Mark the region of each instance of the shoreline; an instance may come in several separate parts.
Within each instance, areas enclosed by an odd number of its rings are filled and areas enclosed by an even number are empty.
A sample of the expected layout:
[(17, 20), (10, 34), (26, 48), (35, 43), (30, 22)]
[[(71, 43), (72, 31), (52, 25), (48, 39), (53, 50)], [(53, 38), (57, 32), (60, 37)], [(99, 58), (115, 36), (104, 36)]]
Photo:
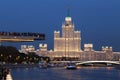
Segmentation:
[(38, 64), (2, 64), (2, 66), (10, 69), (13, 68), (27, 68), (38, 67), (40, 65)]
[[(27, 68), (40, 67), (40, 64), (36, 63), (38, 64), (12, 64), (8, 63), (10, 64), (2, 64), (2, 66), (9, 69), (16, 68)], [(109, 66), (105, 65), (91, 65), (93, 66), (89, 65), (84, 66), (86, 65), (80, 65), (76, 67), (115, 67), (120, 65), (113, 65)], [(65, 65), (57, 65), (51, 66), (47, 65), (48, 69), (50, 67), (65, 67)]]

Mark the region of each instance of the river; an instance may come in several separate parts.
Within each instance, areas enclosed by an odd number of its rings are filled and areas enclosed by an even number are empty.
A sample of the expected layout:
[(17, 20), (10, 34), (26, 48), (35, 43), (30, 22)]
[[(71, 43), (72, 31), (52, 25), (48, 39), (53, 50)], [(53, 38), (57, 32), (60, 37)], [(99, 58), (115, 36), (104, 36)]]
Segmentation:
[(54, 68), (41, 69), (36, 67), (32, 68), (21, 68), (11, 69), (11, 73), (13, 78), (13, 80), (120, 80), (120, 70), (116, 69), (112, 67), (82, 67), (76, 70), (66, 70), (66, 69), (62, 67)]

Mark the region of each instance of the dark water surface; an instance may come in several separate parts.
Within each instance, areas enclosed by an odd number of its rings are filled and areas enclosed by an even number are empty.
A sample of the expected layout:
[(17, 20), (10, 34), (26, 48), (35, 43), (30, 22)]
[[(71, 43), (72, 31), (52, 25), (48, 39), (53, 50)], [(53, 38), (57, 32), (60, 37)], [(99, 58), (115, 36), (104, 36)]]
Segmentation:
[(14, 80), (120, 80), (120, 70), (114, 69), (116, 68), (108, 67), (82, 67), (82, 68), (75, 70), (67, 70), (64, 68), (50, 68), (46, 69), (32, 68), (22, 68), (12, 69), (11, 72), (13, 79)]

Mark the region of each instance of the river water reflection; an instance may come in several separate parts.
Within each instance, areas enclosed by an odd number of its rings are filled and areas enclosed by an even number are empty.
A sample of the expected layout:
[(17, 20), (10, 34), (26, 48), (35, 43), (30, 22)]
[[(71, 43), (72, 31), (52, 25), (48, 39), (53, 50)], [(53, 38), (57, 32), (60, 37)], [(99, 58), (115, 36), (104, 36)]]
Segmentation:
[(50, 68), (46, 69), (32, 68), (22, 68), (12, 69), (11, 72), (13, 79), (14, 80), (120, 80), (120, 70), (114, 69), (116, 68), (108, 67), (83, 67), (79, 69), (75, 70), (65, 70), (67, 69), (60, 67), (62, 68)]

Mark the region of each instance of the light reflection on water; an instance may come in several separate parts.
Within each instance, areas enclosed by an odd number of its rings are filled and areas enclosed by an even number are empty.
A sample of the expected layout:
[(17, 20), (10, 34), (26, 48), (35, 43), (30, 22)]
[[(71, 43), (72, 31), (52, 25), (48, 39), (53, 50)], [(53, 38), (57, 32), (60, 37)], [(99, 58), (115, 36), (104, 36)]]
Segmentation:
[(13, 79), (14, 80), (119, 80), (120, 78), (120, 70), (115, 69), (110, 67), (104, 68), (106, 67), (82, 67), (76, 70), (65, 70), (67, 69), (60, 67), (62, 68), (50, 68), (46, 69), (32, 68), (22, 68), (12, 69), (11, 71)]

